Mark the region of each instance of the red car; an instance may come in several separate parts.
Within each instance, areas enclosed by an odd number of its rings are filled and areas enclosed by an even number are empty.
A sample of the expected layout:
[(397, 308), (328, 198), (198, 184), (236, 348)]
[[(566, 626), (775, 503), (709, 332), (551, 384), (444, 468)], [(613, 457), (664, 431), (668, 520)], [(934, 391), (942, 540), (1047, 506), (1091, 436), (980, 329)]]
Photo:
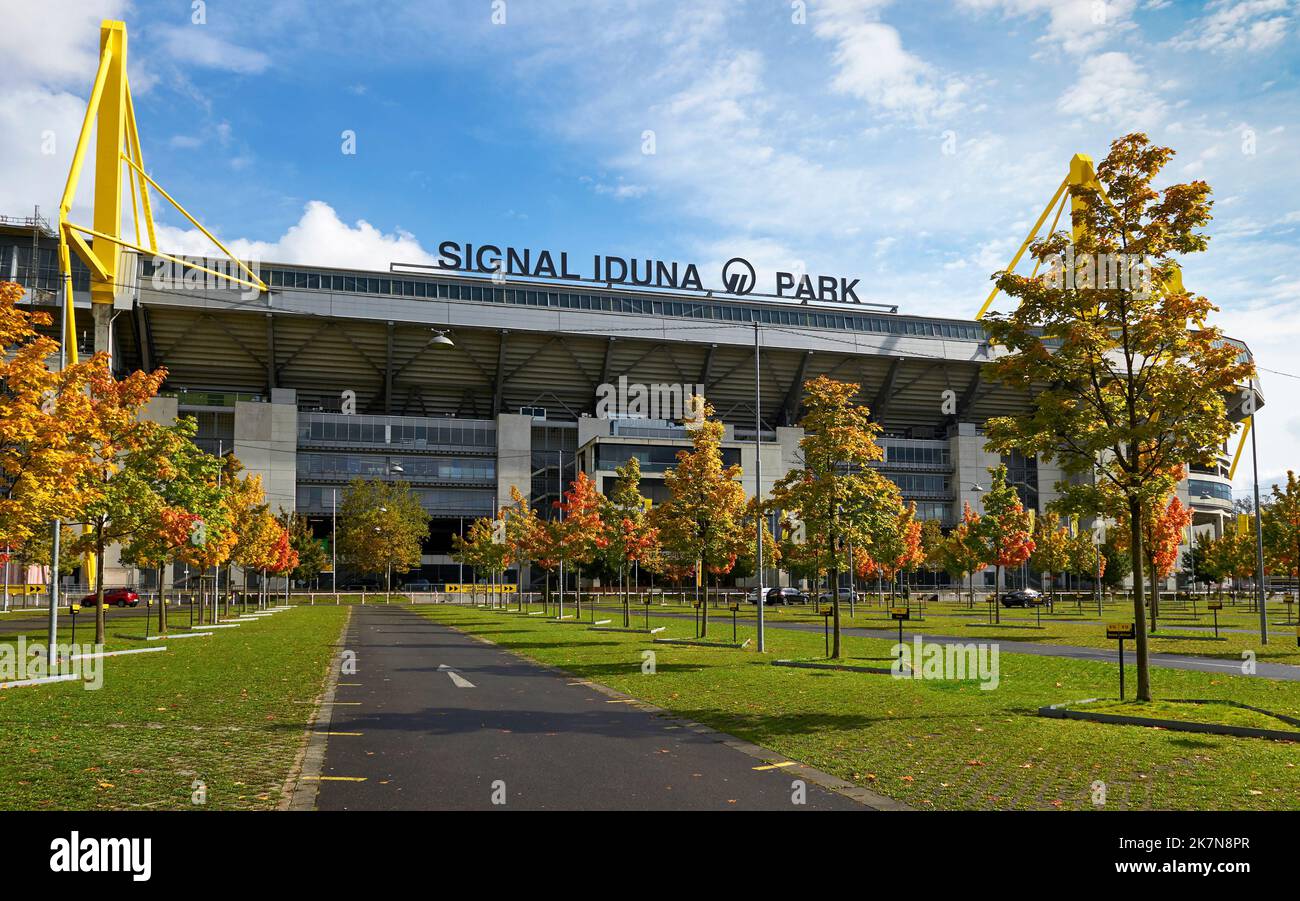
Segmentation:
[[(137, 607), (140, 601), (138, 594), (129, 588), (104, 589), (104, 604), (120, 607)], [(84, 597), (80, 603), (83, 607), (89, 607), (93, 608), (97, 600), (96, 595), (92, 593)]]

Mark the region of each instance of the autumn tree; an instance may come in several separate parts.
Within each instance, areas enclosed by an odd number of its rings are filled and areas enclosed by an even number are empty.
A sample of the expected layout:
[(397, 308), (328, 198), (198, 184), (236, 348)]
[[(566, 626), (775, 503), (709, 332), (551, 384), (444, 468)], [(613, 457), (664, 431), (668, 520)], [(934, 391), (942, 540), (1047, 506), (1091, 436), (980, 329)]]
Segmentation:
[[(581, 617), (581, 572), (583, 567), (594, 562), (610, 541), (602, 516), (602, 499), (592, 479), (584, 472), (579, 472), (556, 505), (561, 516), (551, 524), (555, 532), (555, 551), (560, 562), (575, 569), (576, 615)], [(561, 586), (561, 605), (564, 587)]]
[(1006, 569), (1018, 567), (1027, 562), (1036, 547), (1031, 534), (1031, 514), (1025, 509), (1017, 492), (1007, 481), (1007, 470), (1004, 464), (989, 471), (993, 477), (990, 488), (983, 498), (984, 513), (979, 524), (978, 534), (986, 549), (985, 561), (995, 567), (994, 622), (1000, 622), (1000, 600), (1001, 574)]
[(301, 514), (290, 514), (288, 535), (289, 545), (298, 559), (290, 575), (293, 580), (304, 583), (311, 582), (324, 570), (329, 561), (324, 544), (317, 537), (307, 517)]
[[(471, 594), (471, 599), (476, 598), (478, 574), (487, 574), (494, 577), (507, 568), (509, 552), (501, 522), (490, 517), (481, 517), (472, 521), (464, 536), (452, 535), (452, 558), (458, 562), (470, 566), (475, 574), (475, 587)], [(498, 598), (493, 597), (489, 600), (495, 604)]]
[(1221, 583), (1228, 576), (1228, 571), (1222, 564), (1222, 555), (1215, 550), (1216, 540), (1211, 532), (1201, 531), (1196, 534), (1193, 543), (1183, 555), (1183, 564), (1190, 572), (1194, 581), (1206, 583), (1208, 593), (1208, 586)]
[(151, 374), (137, 371), (120, 380), (114, 378), (105, 355), (92, 372), (88, 389), (94, 425), (86, 451), (93, 464), (81, 471), (77, 490), (83, 506), (75, 520), (84, 527), (83, 533), (72, 538), (73, 548), (95, 559), (96, 630), (95, 644), (102, 644), (106, 635), (103, 603), (105, 550), (111, 545), (128, 541), (158, 516), (165, 505), (159, 489), (176, 474), (169, 451), (176, 449), (175, 435), (158, 423), (139, 419), (143, 407), (155, 395), (166, 373), (160, 370)]
[(942, 558), (942, 549), (945, 537), (942, 527), (939, 521), (935, 519), (927, 519), (921, 522), (920, 550), (923, 558), (922, 565), (931, 575), (937, 588), (937, 574), (945, 569)]
[(520, 592), (524, 590), (524, 566), (536, 561), (534, 555), (544, 544), (545, 525), (524, 495), (514, 486), (510, 486), (511, 504), (501, 508), (499, 515), (504, 527), (504, 538), (507, 549), (507, 566), (514, 565), (517, 571)]
[(901, 504), (893, 524), (877, 532), (871, 544), (865, 548), (852, 547), (854, 571), (863, 578), (878, 577), (889, 582), (892, 599), (899, 575), (913, 570), (923, 562), (924, 556), (921, 546), (922, 524), (915, 519), (915, 503), (905, 505)]
[(51, 324), (49, 314), (17, 306), (24, 293), (20, 285), (0, 281), (0, 547), (28, 548), (34, 560), (36, 549), (45, 545), (45, 534), (55, 520), (68, 521), (80, 514), (85, 501), (84, 493), (97, 462), (92, 452), (100, 425), (90, 387), (92, 380), (103, 382), (107, 359), (100, 355), (64, 367), (61, 371), (51, 370), (49, 361), (58, 354), (59, 342), (40, 333), (37, 328)]
[(861, 386), (820, 376), (805, 383), (805, 415), (800, 424), (806, 432), (800, 443), (802, 467), (791, 470), (774, 485), (773, 502), (791, 512), (803, 522), (809, 544), (817, 544), (819, 557), (824, 555), (829, 569), (833, 625), (832, 658), (839, 658), (842, 652), (839, 574), (847, 563), (848, 546), (880, 562), (893, 557), (899, 533), (902, 502), (900, 489), (871, 465), (883, 459), (883, 451), (875, 441), (882, 428), (871, 420), (868, 408), (853, 401)]
[(988, 550), (982, 538), (981, 518), (968, 502), (964, 502), (962, 519), (949, 533), (938, 548), (937, 557), (944, 570), (955, 580), (969, 579), (968, 609), (974, 606), (974, 574), (983, 571), (988, 564)]
[[(1174, 493), (1163, 506), (1152, 505), (1145, 511), (1141, 529), (1144, 569), (1148, 576), (1150, 584), (1150, 632), (1156, 632), (1159, 612), (1160, 583), (1171, 575), (1178, 556), (1178, 549), (1182, 543), (1184, 533), (1194, 517), (1192, 512)], [(1121, 509), (1118, 534), (1121, 546), (1126, 545), (1132, 532), (1127, 523), (1126, 512)]]
[(382, 576), (391, 581), (391, 573), (404, 573), (420, 565), (423, 542), (428, 533), (429, 516), (408, 484), (356, 478), (344, 490), (338, 509), (338, 552), (341, 559), (361, 573)]
[[(1108, 562), (1096, 544), (1091, 531), (1080, 530), (1068, 538), (1066, 547), (1067, 571), (1076, 575), (1090, 579), (1096, 584), (1105, 574)], [(1080, 607), (1083, 602), (1079, 600)]]
[[(1126, 509), (1131, 527), (1138, 700), (1151, 700), (1141, 526), (1145, 511), (1168, 495), (1175, 468), (1187, 463), (1209, 464), (1233, 430), (1227, 414), (1227, 397), (1253, 375), (1253, 365), (1215, 328), (1202, 325), (1215, 308), (1207, 299), (1182, 290), (1176, 257), (1205, 250), (1209, 238), (1200, 230), (1210, 221), (1210, 185), (1199, 181), (1156, 189), (1152, 184), (1174, 151), (1151, 144), (1145, 135), (1131, 134), (1116, 140), (1096, 170), (1096, 182), (1070, 186), (1074, 235), (1058, 231), (1031, 245), (1032, 256), (1047, 269), (1037, 274), (996, 273), (997, 286), (1017, 304), (1012, 313), (991, 315), (986, 321), (991, 342), (1008, 351), (988, 365), (993, 377), (1034, 399), (1021, 414), (991, 419), (986, 426), (990, 447), (1056, 461), (1068, 478), (1057, 486), (1067, 505), (1080, 512), (1107, 512), (1099, 490), (1110, 489)], [(1061, 276), (1067, 248), (1084, 264)], [(1098, 278), (1108, 267), (1134, 277)], [(1070, 476), (1089, 476), (1088, 484), (1070, 483)]]
[[(669, 493), (669, 500), (655, 509), (652, 523), (658, 530), (664, 553), (679, 571), (693, 565), (702, 573), (730, 570), (748, 537), (745, 531), (745, 491), (739, 480), (743, 472), (738, 465), (723, 465), (722, 454), (723, 423), (713, 419), (713, 407), (706, 403), (691, 430), (692, 450), (678, 452), (676, 465), (665, 472), (665, 483)], [(706, 578), (701, 635), (708, 635), (708, 582)]]
[(181, 557), (181, 552), (203, 537), (205, 524), (225, 502), (219, 476), (223, 462), (192, 442), (198, 426), (193, 418), (186, 416), (153, 434), (160, 447), (159, 453), (170, 464), (160, 471), (165, 477), (155, 481), (151, 489), (161, 503), (152, 509), (152, 516), (142, 517), (140, 526), (121, 547), (121, 561), (155, 570), (159, 591), (158, 634), (167, 633), (166, 603), (163, 591), (165, 567)]
[(1038, 520), (1034, 533), (1034, 548), (1029, 560), (1030, 569), (1045, 575), (1049, 584), (1053, 609), (1056, 597), (1056, 575), (1073, 570), (1072, 563), (1073, 558), (1070, 532), (1060, 524), (1060, 515), (1054, 512), (1049, 512)]
[(641, 472), (638, 457), (632, 456), (625, 464), (616, 468), (613, 485), (603, 503), (601, 518), (608, 534), (606, 549), (613, 569), (617, 569), (621, 588), (624, 628), (630, 625), (630, 594), (628, 588), (628, 579), (634, 565), (643, 565), (654, 556), (658, 540), (658, 530), (650, 524), (646, 509), (646, 502), (640, 492)]
[(1286, 488), (1272, 485), (1272, 502), (1264, 508), (1262, 524), (1265, 547), (1269, 557), (1272, 571), (1297, 580), (1297, 599), (1300, 603), (1300, 481), (1295, 472), (1288, 470)]

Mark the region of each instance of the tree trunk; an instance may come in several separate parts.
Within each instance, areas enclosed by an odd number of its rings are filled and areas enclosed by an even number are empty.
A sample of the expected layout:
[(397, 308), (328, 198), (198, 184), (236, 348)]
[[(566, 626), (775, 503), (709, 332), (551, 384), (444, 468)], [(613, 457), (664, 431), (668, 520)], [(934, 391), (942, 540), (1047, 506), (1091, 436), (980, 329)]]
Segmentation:
[(105, 625), (104, 600), (103, 569), (104, 550), (103, 529), (102, 521), (96, 528), (95, 554), (96, 558), (96, 583), (95, 587), (96, 603), (96, 634), (95, 643), (101, 645), (105, 642)]
[(830, 594), (832, 606), (833, 629), (831, 655), (832, 659), (839, 659), (841, 655), (841, 626), (838, 587), (838, 579), (839, 573), (837, 557), (833, 552), (832, 557)]
[(1002, 567), (999, 565), (995, 567), (995, 587), (994, 610), (994, 622), (1000, 625), (1000, 605)]
[(164, 565), (159, 565), (157, 569), (158, 577), (159, 611), (158, 630), (160, 635), (167, 635), (167, 623), (166, 602), (163, 585), (164, 573)]
[(709, 587), (707, 578), (703, 577), (704, 566), (701, 561), (699, 574), (697, 576), (697, 581), (701, 582), (704, 590), (701, 608), (701, 630), (700, 637), (703, 638), (707, 636), (708, 615), (709, 601)]
[(1135, 664), (1137, 671), (1136, 700), (1151, 701), (1148, 647), (1145, 612), (1143, 559), (1144, 555), (1140, 499), (1132, 494), (1128, 499), (1130, 520), (1131, 560), (1133, 569), (1134, 589), (1133, 597), (1135, 634)]
[(1154, 561), (1151, 561), (1150, 578), (1150, 632), (1154, 634), (1158, 630), (1157, 621), (1159, 613), (1159, 597), (1160, 599), (1158, 572)]

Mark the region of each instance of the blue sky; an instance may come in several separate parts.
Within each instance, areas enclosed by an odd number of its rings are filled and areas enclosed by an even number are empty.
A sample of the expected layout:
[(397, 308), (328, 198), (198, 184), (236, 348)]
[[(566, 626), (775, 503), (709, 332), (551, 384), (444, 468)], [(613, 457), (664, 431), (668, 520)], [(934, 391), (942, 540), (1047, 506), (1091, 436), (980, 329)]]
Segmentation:
[[(124, 18), (130, 30), (131, 75), (148, 167), (159, 181), (244, 254), (264, 259), (385, 268), (391, 260), (426, 260), (445, 239), (567, 250), (582, 260), (597, 252), (698, 262), (709, 283), (722, 260), (739, 253), (755, 261), (767, 288), (777, 268), (860, 278), (862, 299), (900, 304), (902, 311), (970, 317), (1062, 177), (1073, 152), (1103, 156), (1111, 139), (1134, 129), (1178, 150), (1166, 180), (1208, 179), (1217, 201), (1210, 251), (1185, 262), (1186, 283), (1224, 307), (1218, 321), (1255, 349), (1269, 406), (1260, 416), (1261, 472), (1267, 483), (1300, 462), (1300, 378), (1300, 315), (1300, 279), (1294, 269), (1300, 225), (1300, 60), (1296, 0), (882, 0), (581, 2), (530, 0), (436, 2), (58, 2), (7, 10), (9, 64), (0, 77), (0, 213), (56, 206), (93, 71), (100, 18)], [(177, 215), (161, 215), (170, 246), (200, 253), (206, 245)], [(356, 154), (342, 153), (344, 131), (356, 134)], [(41, 153), (46, 133), (56, 135), (56, 153)]]

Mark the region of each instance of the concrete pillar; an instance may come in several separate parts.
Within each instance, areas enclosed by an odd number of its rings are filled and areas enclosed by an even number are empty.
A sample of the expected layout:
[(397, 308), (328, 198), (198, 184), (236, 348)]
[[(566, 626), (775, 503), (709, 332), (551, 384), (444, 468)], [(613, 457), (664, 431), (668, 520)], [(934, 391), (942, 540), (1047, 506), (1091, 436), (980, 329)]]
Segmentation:
[(235, 404), (234, 427), (234, 453), (248, 472), (262, 476), (263, 488), (272, 513), (278, 515), (281, 509), (291, 512), (296, 510), (296, 467), (297, 421), (296, 392), (292, 389), (273, 389), (271, 403), (239, 401)]

